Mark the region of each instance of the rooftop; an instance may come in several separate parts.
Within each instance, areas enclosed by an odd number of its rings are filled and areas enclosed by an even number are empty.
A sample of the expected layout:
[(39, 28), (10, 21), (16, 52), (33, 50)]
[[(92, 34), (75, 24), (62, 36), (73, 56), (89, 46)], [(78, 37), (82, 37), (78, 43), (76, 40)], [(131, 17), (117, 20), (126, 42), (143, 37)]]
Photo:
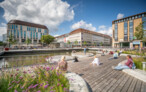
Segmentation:
[[(82, 32), (85, 33), (96, 35), (108, 38), (111, 38), (109, 35), (103, 34), (96, 32), (85, 29), (81, 28), (74, 30), (71, 32), (69, 34), (70, 35)], [(64, 35), (57, 36), (56, 38), (64, 37), (68, 34), (62, 34)]]
[[(146, 12), (141, 12), (143, 13), (140, 13), (126, 17), (112, 21), (112, 23), (113, 25), (115, 21), (117, 21), (125, 19), (139, 15), (145, 14), (146, 14)], [(145, 16), (146, 16), (146, 15), (145, 15)]]
[(28, 22), (19, 20), (11, 20), (7, 23), (10, 24), (15, 24), (28, 26), (40, 28), (45, 29), (49, 29), (44, 25), (33, 23)]

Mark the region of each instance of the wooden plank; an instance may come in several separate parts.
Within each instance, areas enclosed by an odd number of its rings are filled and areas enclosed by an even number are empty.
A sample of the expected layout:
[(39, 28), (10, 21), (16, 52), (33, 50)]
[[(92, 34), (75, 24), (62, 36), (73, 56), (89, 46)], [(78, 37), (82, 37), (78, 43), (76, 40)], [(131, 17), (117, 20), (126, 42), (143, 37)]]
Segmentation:
[(138, 79), (134, 78), (133, 77), (133, 82), (132, 80), (131, 84), (128, 89), (128, 92), (133, 92), (134, 90)]
[(142, 81), (138, 80), (135, 87), (134, 92), (140, 92), (141, 90)]
[(112, 86), (108, 91), (109, 92), (113, 92), (114, 90), (121, 82), (122, 81), (125, 79), (126, 74), (124, 73), (125, 74), (121, 73), (123, 75), (120, 79), (119, 77), (119, 80), (113, 85)]
[(116, 84), (116, 83), (123, 75), (121, 72), (117, 71), (117, 75), (114, 77), (110, 79), (112, 80), (108, 83), (107, 83), (106, 87), (103, 88), (103, 92), (107, 92), (108, 90), (109, 89)]
[(134, 78), (130, 76), (129, 80), (127, 81), (121, 91), (122, 92), (127, 92), (128, 89), (131, 84), (131, 83), (133, 79)]
[(113, 92), (120, 92), (125, 83), (129, 80), (127, 79), (131, 79), (129, 78), (131, 77), (126, 75), (124, 79), (124, 80), (121, 81), (121, 82), (116, 88)]
[(146, 92), (146, 83), (144, 82), (142, 82), (141, 91), (142, 92)]
[(92, 90), (95, 91), (93, 90), (98, 90), (102, 91), (102, 86), (106, 84), (105, 83), (116, 73), (116, 71), (112, 71), (114, 72), (110, 73), (110, 75), (102, 78), (103, 79), (98, 80), (101, 82), (97, 82), (98, 84), (93, 87)]

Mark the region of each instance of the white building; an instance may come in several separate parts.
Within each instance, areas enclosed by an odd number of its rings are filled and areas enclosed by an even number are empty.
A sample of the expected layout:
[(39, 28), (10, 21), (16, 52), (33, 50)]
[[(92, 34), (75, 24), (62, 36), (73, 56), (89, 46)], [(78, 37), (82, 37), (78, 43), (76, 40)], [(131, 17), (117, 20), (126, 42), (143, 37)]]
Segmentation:
[(3, 40), (1, 41), (6, 42), (7, 42), (7, 34), (3, 34), (2, 36)]
[(80, 28), (78, 29), (77, 29), (67, 34), (66, 34), (56, 37), (56, 41), (62, 43), (66, 43), (70, 42), (70, 44), (75, 45), (81, 46), (85, 45), (90, 46), (94, 45), (95, 47), (95, 45), (98, 46), (102, 44), (102, 45), (107, 46), (111, 46), (111, 42), (112, 40), (110, 36), (96, 32), (87, 30), (85, 29)]

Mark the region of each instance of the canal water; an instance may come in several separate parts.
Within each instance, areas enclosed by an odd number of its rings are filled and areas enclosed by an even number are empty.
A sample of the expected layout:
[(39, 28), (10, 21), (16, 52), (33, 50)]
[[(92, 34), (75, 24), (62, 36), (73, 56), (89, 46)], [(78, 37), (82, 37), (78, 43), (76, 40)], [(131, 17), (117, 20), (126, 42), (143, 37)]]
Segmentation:
[(71, 54), (71, 52), (67, 51), (66, 52), (50, 53), (36, 54), (37, 53), (33, 54), (17, 55), (1, 56), (0, 57), (0, 68), (4, 67), (7, 68), (14, 67), (25, 66), (39, 64), (43, 64), (47, 63), (46, 58), (50, 57), (51, 59), (51, 57), (61, 55), (59, 56), (64, 55), (70, 56)]

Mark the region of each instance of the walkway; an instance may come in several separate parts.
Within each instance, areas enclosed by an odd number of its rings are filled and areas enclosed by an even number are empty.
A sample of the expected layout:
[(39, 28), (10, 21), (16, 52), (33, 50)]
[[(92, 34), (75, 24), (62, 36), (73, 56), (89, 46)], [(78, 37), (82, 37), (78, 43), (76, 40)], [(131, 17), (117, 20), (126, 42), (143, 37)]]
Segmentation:
[(116, 71), (111, 68), (111, 66), (116, 65), (120, 62), (126, 59), (125, 57), (120, 57), (119, 59), (115, 60), (108, 60), (109, 57), (112, 57), (108, 55), (109, 56), (105, 56), (99, 57), (100, 62), (104, 63), (100, 66), (94, 66), (94, 67), (88, 63), (92, 62), (93, 58), (94, 57), (90, 57), (82, 59), (78, 63), (74, 63), (70, 62), (69, 65), (69, 71), (77, 73), (85, 79), (88, 84), (91, 88), (91, 91), (96, 92), (146, 92), (146, 83), (143, 82), (127, 74), (122, 72), (123, 71)]

